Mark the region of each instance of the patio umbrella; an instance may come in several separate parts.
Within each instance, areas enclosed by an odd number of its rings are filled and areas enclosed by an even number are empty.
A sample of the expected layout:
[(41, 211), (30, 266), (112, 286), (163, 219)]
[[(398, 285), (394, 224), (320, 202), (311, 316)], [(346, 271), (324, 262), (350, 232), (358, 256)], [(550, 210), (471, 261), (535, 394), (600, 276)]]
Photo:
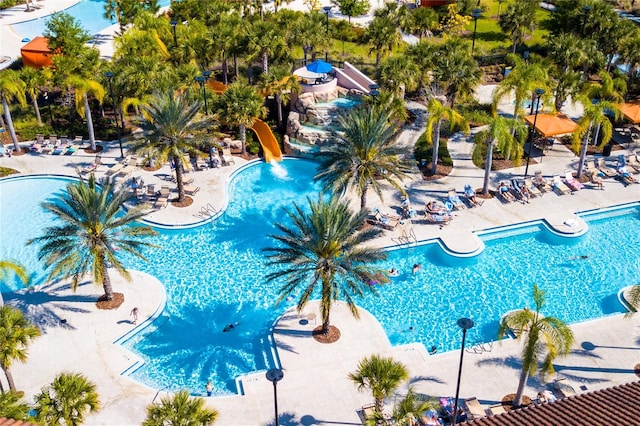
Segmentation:
[(634, 124), (640, 123), (640, 103), (625, 103), (618, 106), (624, 117)]
[(544, 137), (548, 137), (572, 133), (579, 127), (575, 122), (564, 115), (542, 114), (538, 114), (536, 121), (535, 115), (524, 116), (524, 120), (530, 125), (533, 125), (534, 119), (536, 122), (536, 130)]
[(329, 72), (333, 70), (333, 66), (330, 64), (322, 60), (317, 60), (307, 65), (306, 68), (309, 71), (316, 73), (324, 74)]

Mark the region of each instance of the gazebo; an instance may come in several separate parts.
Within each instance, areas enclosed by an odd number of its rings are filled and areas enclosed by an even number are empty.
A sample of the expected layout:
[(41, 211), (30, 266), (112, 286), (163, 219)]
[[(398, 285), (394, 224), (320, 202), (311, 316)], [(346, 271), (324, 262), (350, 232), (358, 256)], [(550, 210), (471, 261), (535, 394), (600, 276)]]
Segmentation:
[(634, 124), (640, 123), (640, 103), (635, 102), (633, 103), (626, 103), (618, 105), (618, 107), (625, 118)]
[(556, 115), (550, 114), (539, 113), (536, 120), (535, 115), (529, 115), (524, 117), (525, 121), (532, 127), (535, 120), (535, 129), (544, 137), (549, 137), (573, 133), (579, 126), (572, 120), (566, 116), (561, 114)]

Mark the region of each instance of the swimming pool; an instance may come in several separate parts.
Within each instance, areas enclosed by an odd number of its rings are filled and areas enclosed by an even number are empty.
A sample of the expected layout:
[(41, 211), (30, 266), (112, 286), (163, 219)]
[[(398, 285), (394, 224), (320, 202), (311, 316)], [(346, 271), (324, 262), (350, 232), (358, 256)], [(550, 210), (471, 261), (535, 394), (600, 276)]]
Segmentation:
[[(273, 243), (266, 235), (276, 233), (273, 223), (283, 218), (282, 209), (294, 201), (304, 203), (307, 195), (315, 197), (319, 188), (310, 181), (316, 169), (314, 163), (301, 160), (286, 160), (277, 167), (262, 163), (253, 164), (238, 174), (230, 184), (230, 203), (224, 214), (215, 222), (184, 231), (161, 230), (156, 242), (162, 249), (149, 254), (148, 264), (132, 258), (130, 266), (157, 276), (167, 289), (167, 304), (164, 314), (144, 333), (135, 336), (124, 344), (141, 355), (146, 364), (131, 375), (149, 386), (174, 390), (185, 388), (200, 394), (208, 378), (214, 381), (216, 395), (236, 392), (235, 379), (238, 375), (274, 366), (268, 334), (272, 322), (295, 302), (287, 302), (276, 308), (277, 286), (267, 286), (263, 277), (268, 273), (262, 248)], [(640, 207), (629, 206), (608, 212), (595, 212), (581, 216), (589, 223), (589, 233), (577, 239), (560, 238), (546, 231), (542, 224), (534, 223), (486, 232), (481, 235), (486, 247), (483, 253), (472, 259), (451, 259), (436, 243), (392, 251), (382, 267), (399, 269), (401, 273), (390, 285), (379, 287), (380, 295), (362, 300), (358, 304), (373, 313), (380, 322), (394, 345), (416, 342), (445, 351), (459, 349), (459, 330), (454, 323), (461, 316), (472, 318), (477, 325), (467, 333), (469, 344), (495, 340), (498, 320), (507, 311), (530, 305), (532, 284), (536, 283), (549, 294), (545, 312), (573, 323), (623, 311), (615, 296), (621, 287), (640, 282)], [(38, 265), (34, 255), (19, 243), (37, 235), (50, 219), (39, 208), (38, 203), (52, 192), (63, 191), (66, 179), (23, 179), (0, 180), (1, 259), (14, 258), (28, 265)], [(241, 325), (232, 333), (222, 333), (225, 324), (237, 320)], [(416, 275), (410, 272), (414, 262), (423, 265)], [(11, 195), (29, 192), (33, 196), (24, 200)], [(37, 270), (33, 274), (39, 278), (43, 273)]]
[[(82, 0), (79, 2), (63, 11), (69, 14), (78, 20), (84, 28), (88, 31), (90, 35), (94, 35), (117, 22), (105, 18), (104, 0)], [(42, 34), (46, 27), (46, 24), (52, 15), (47, 15), (40, 18), (30, 20), (12, 25), (15, 31), (22, 36), (31, 39)], [(171, 0), (158, 0), (159, 7), (169, 6)]]

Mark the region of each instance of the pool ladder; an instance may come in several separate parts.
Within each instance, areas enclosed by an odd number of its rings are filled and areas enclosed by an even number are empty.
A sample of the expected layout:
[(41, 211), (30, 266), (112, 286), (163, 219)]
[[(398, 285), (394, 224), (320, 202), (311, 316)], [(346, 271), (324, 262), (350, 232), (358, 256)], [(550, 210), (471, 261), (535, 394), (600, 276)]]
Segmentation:
[(407, 232), (407, 229), (403, 229), (401, 235), (391, 239), (399, 245), (404, 245), (417, 244), (417, 237), (414, 231), (413, 227), (410, 227)]
[(196, 213), (193, 215), (201, 219), (207, 219), (211, 218), (218, 213), (218, 210), (210, 203), (209, 203), (205, 206), (204, 206)]

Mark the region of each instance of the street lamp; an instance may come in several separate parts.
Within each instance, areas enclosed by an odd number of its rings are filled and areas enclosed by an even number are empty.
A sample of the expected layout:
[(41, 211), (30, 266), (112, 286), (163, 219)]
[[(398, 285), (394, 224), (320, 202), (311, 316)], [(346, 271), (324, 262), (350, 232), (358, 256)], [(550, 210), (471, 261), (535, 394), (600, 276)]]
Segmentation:
[(310, 45), (306, 44), (303, 46), (304, 56), (304, 63), (305, 67), (307, 64), (307, 60), (308, 54), (311, 50), (312, 47)]
[(52, 128), (55, 130), (55, 125), (52, 113), (51, 107), (51, 103), (49, 99), (49, 95), (48, 92), (44, 92), (43, 96), (46, 102), (47, 102), (48, 110), (50, 118)]
[(527, 156), (527, 160), (525, 169), (524, 178), (526, 178), (528, 173), (528, 169), (530, 160), (530, 156), (536, 129), (537, 115), (538, 117), (540, 98), (546, 91), (538, 87), (535, 91), (536, 98), (535, 101), (536, 106), (535, 109), (535, 113), (534, 117), (533, 126), (530, 132), (529, 146)]
[(112, 81), (114, 74), (111, 70), (104, 73), (104, 76), (108, 79), (110, 96), (112, 100), (112, 104), (114, 117), (116, 126), (118, 142), (121, 154), (121, 158), (124, 158), (123, 148), (121, 139), (121, 135), (118, 116), (117, 114), (116, 105), (115, 99), (113, 94)]
[(178, 22), (175, 20), (171, 20), (170, 23), (171, 27), (172, 25), (173, 31), (174, 47), (177, 47), (177, 42), (176, 27)]
[(453, 426), (457, 425), (457, 417), (459, 394), (464, 352), (465, 348), (466, 332), (474, 326), (473, 320), (466, 318), (461, 318), (457, 320), (457, 324), (462, 330), (462, 341), (458, 373), (454, 407), (452, 425)]
[(473, 56), (474, 51), (476, 34), (477, 26), (477, 22), (478, 20), (481, 16), (481, 9), (477, 8), (475, 8), (472, 13), (472, 16), (474, 20), (474, 28), (472, 40), (472, 48), (471, 52)]
[(326, 34), (328, 34), (329, 28), (329, 15), (332, 8), (332, 6), (324, 6), (323, 9), (324, 14), (325, 12), (326, 18), (326, 22), (325, 26)]
[(275, 422), (275, 426), (279, 426), (278, 412), (277, 403), (277, 382), (283, 379), (284, 374), (282, 370), (277, 368), (273, 368), (268, 370), (266, 374), (266, 378), (273, 383), (274, 395)]
[(369, 95), (373, 97), (373, 103), (376, 104), (377, 102), (377, 98), (380, 94), (379, 90), (379, 85), (374, 83), (373, 83), (369, 85), (370, 93), (369, 91)]
[(200, 76), (195, 77), (195, 80), (199, 83), (201, 88), (203, 92), (204, 103), (205, 111), (205, 115), (209, 116), (208, 115), (207, 95), (205, 83), (207, 82), (209, 77), (212, 71), (206, 70), (202, 71), (202, 75)]

